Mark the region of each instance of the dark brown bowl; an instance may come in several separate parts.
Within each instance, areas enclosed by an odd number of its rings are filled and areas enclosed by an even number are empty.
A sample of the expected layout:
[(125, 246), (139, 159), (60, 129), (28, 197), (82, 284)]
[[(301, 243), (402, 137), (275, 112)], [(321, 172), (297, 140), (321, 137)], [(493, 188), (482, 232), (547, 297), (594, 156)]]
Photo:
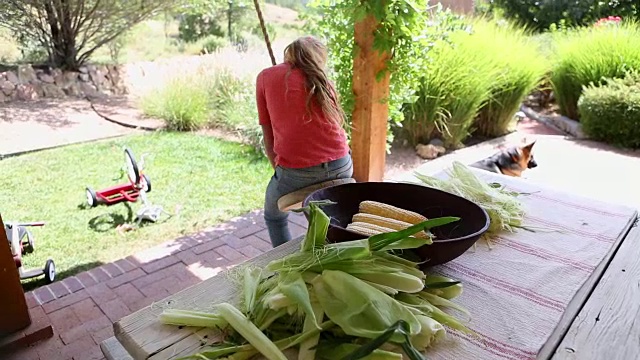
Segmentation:
[(338, 204), (322, 206), (323, 211), (332, 219), (327, 237), (329, 242), (340, 242), (361, 239), (363, 236), (345, 229), (359, 209), (360, 202), (368, 200), (381, 202), (418, 213), (428, 218), (434, 218), (448, 216), (460, 217), (459, 221), (431, 229), (436, 238), (432, 244), (423, 246), (412, 251), (424, 262), (423, 268), (445, 263), (458, 257), (471, 247), (489, 227), (490, 221), (487, 212), (476, 204), (464, 198), (439, 190), (418, 184), (383, 182), (365, 182), (339, 185), (318, 190), (308, 195), (303, 202), (304, 207), (311, 201), (329, 200)]

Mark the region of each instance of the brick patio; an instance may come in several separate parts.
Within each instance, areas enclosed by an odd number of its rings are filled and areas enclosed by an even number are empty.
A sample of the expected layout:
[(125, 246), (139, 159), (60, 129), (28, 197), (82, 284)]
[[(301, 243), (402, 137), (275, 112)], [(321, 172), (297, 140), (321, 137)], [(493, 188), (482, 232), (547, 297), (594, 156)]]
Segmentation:
[[(50, 321), (53, 327), (53, 337), (11, 354), (0, 354), (2, 359), (17, 360), (45, 359), (50, 360), (74, 360), (105, 359), (98, 345), (113, 334), (113, 323), (121, 318), (168, 296), (211, 277), (225, 269), (231, 267), (272, 248), (261, 212), (255, 211), (216, 227), (195, 234), (170, 241), (120, 260), (87, 271), (26, 293), (27, 300), (33, 321)], [(307, 222), (303, 215), (293, 212), (290, 216), (290, 229), (294, 237), (305, 233)]]

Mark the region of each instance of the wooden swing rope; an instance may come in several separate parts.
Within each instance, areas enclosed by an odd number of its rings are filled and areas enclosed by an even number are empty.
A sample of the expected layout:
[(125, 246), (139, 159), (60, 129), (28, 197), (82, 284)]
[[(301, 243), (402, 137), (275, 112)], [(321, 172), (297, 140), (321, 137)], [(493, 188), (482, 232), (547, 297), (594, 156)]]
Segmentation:
[(273, 52), (269, 38), (269, 37), (265, 24), (262, 12), (261, 11), (259, 3), (259, 0), (254, 0), (254, 3), (255, 7), (259, 20), (261, 29), (264, 37), (271, 61), (273, 65), (276, 65), (276, 61)]

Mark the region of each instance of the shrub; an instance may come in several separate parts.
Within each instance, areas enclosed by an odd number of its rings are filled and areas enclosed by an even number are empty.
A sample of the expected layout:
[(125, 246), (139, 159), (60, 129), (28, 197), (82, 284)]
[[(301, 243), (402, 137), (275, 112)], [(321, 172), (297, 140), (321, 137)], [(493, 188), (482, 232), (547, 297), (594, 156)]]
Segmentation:
[(521, 24), (538, 31), (544, 31), (553, 25), (564, 24), (570, 26), (579, 26), (590, 25), (601, 18), (611, 16), (619, 16), (623, 18), (640, 19), (640, 6), (636, 0), (597, 1), (593, 0), (491, 0), (491, 7), (500, 9), (503, 15), (509, 19), (520, 22)]
[(142, 103), (143, 112), (147, 115), (165, 120), (168, 128), (172, 130), (185, 131), (195, 130), (202, 127), (207, 123), (209, 116), (209, 99), (207, 91), (207, 83), (198, 75), (188, 75), (190, 76), (177, 77), (167, 82), (165, 86), (148, 94), (143, 98)]
[(209, 126), (219, 128), (236, 133), (247, 143), (260, 150), (262, 149), (262, 135), (258, 120), (253, 83), (247, 80), (238, 78), (229, 71), (222, 69), (207, 69), (174, 78), (159, 90), (148, 94), (142, 99), (142, 106), (145, 114), (165, 120), (169, 129), (183, 131), (197, 130)]
[(208, 54), (213, 53), (224, 47), (229, 44), (228, 40), (226, 38), (215, 36), (207, 36), (199, 41), (200, 46), (200, 54)]
[(194, 42), (200, 39), (211, 36), (224, 37), (225, 35), (222, 25), (217, 17), (211, 14), (194, 13), (192, 14), (188, 14), (182, 15), (179, 24), (179, 38), (188, 42)]
[(577, 103), (582, 92), (583, 87), (593, 83), (597, 85), (604, 83), (603, 78), (622, 78), (627, 70), (640, 70), (640, 27), (634, 22), (625, 22), (618, 26), (611, 26), (582, 28), (558, 34), (555, 38), (554, 62), (552, 66), (551, 82), (561, 113), (566, 116), (576, 120), (580, 119)]
[(488, 100), (480, 110), (478, 115), (474, 122), (476, 133), (482, 136), (495, 137), (503, 135), (509, 132), (515, 115), (524, 99), (543, 79), (547, 69), (546, 63), (542, 54), (536, 49), (535, 42), (523, 28), (507, 23), (499, 23), (483, 21), (475, 21), (474, 26), (474, 33), (469, 40), (474, 41), (479, 38), (488, 40), (484, 43), (483, 55), (490, 58), (496, 73), (490, 87)]
[(437, 134), (442, 134), (447, 146), (459, 146), (468, 135), (474, 118), (488, 96), (493, 76), (492, 63), (483, 50), (484, 44), (480, 43), (462, 30), (450, 36), (453, 44), (441, 43), (430, 51), (431, 63), (427, 66), (418, 95), (418, 100), (407, 109), (405, 119), (402, 125), (408, 134), (410, 141), (414, 144), (427, 140)]
[(602, 86), (590, 85), (585, 88), (577, 106), (582, 116), (582, 129), (590, 138), (630, 148), (640, 148), (640, 72), (634, 72), (624, 78), (608, 79), (607, 84)]
[(222, 71), (217, 73), (215, 83), (210, 90), (210, 97), (212, 100), (212, 116), (211, 123), (215, 126), (234, 132), (238, 135), (247, 143), (258, 149), (262, 148), (262, 131), (259, 125), (258, 120), (257, 106), (255, 98), (255, 89), (252, 81), (245, 79), (238, 78), (228, 71)]

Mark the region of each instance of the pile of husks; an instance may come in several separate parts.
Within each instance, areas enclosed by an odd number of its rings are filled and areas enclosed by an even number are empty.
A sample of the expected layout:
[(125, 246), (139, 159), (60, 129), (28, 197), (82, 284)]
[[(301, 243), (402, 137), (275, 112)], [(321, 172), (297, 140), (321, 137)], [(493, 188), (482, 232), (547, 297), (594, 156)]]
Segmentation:
[(402, 252), (432, 243), (431, 237), (413, 236), (419, 233), (430, 233), (429, 229), (460, 220), (454, 217), (445, 217), (426, 220), (403, 230), (374, 235), (360, 240), (338, 243), (327, 243), (326, 238), (330, 220), (320, 208), (327, 203), (312, 203), (303, 210), (308, 213), (309, 227), (299, 251), (269, 263), (265, 269), (243, 266), (235, 268), (242, 295), (242, 302), (234, 305), (227, 303), (213, 304), (215, 311), (208, 313), (167, 308), (160, 316), (160, 321), (166, 324), (217, 328), (221, 329), (219, 341), (204, 348), (199, 353), (186, 358), (211, 359), (249, 359), (259, 355), (270, 360), (285, 360), (284, 349), (297, 348), (299, 360), (325, 359), (329, 360), (382, 359), (402, 359), (403, 353), (412, 360), (423, 359), (425, 350), (446, 334), (445, 326), (456, 331), (471, 332), (459, 320), (442, 309), (451, 308), (468, 315), (467, 311), (450, 300), (461, 293), (463, 284), (445, 277), (426, 274), (418, 268), (419, 264), (404, 258)]

